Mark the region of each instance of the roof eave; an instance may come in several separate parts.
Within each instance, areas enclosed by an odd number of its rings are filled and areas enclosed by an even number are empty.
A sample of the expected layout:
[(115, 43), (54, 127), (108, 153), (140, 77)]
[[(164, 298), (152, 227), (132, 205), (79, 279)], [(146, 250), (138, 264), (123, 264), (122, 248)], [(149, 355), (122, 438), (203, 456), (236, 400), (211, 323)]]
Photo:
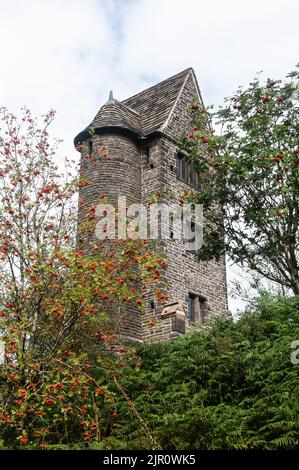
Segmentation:
[(86, 129), (81, 132), (75, 137), (74, 142), (75, 147), (76, 147), (86, 140), (91, 138), (95, 135), (105, 135), (109, 134), (125, 136), (136, 142), (141, 140), (142, 136), (136, 132), (126, 128), (118, 126), (102, 126), (88, 129)]

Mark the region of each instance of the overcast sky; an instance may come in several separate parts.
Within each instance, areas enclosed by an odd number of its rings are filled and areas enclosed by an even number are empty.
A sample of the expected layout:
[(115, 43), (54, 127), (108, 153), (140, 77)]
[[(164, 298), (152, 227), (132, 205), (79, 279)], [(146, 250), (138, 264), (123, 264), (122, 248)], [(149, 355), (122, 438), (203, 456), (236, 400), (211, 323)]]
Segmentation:
[(205, 104), (220, 104), (225, 96), (230, 96), (239, 85), (246, 85), (258, 71), (264, 70), (264, 77), (283, 78), (299, 61), (299, 0), (204, 0), (0, 0), (0, 104), (17, 113), (22, 105), (27, 105), (36, 114), (42, 114), (50, 108), (56, 109), (57, 117), (53, 132), (55, 136), (64, 139), (63, 153), (76, 157), (72, 143), (73, 137), (90, 122), (100, 107), (108, 98), (109, 89), (113, 89), (115, 98), (123, 99), (190, 66), (194, 67)]

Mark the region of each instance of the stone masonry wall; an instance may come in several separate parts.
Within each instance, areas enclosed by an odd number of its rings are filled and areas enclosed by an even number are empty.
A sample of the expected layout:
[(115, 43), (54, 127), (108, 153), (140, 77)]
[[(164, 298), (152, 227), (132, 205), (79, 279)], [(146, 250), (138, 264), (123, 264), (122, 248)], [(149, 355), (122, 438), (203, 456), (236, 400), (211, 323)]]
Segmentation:
[[(95, 135), (83, 144), (81, 152), (81, 176), (89, 182), (89, 185), (81, 188), (79, 195), (79, 208), (78, 219), (79, 223), (84, 220), (91, 206), (96, 205), (100, 203), (99, 195), (104, 194), (107, 196), (107, 202), (116, 205), (118, 196), (126, 196), (128, 205), (141, 202), (141, 155), (140, 150), (136, 144), (130, 139), (124, 136), (112, 135)], [(122, 329), (122, 334), (127, 337), (142, 341), (143, 332), (142, 325), (142, 316), (137, 306), (127, 304), (124, 309), (126, 316)], [(89, 156), (88, 141), (92, 142), (92, 154)], [(107, 147), (107, 151), (101, 151), (102, 147)], [(94, 233), (91, 240), (95, 239)]]
[[(193, 253), (186, 250), (181, 240), (163, 240), (158, 245), (160, 250), (167, 256), (169, 264), (167, 271), (162, 275), (161, 284), (161, 289), (166, 291), (169, 296), (169, 304), (177, 302), (182, 304), (184, 311), (188, 312), (187, 302), (189, 293), (195, 294), (207, 300), (210, 308), (205, 320), (218, 315), (227, 311), (227, 289), (225, 261), (223, 257), (219, 262), (213, 260), (206, 262), (199, 262)], [(176, 175), (176, 159), (178, 151), (177, 142), (183, 130), (187, 130), (190, 125), (190, 114), (188, 110), (194, 98), (200, 100), (194, 78), (191, 74), (185, 85), (169, 120), (168, 124), (163, 131), (163, 136), (149, 146), (149, 159), (143, 159), (142, 174), (142, 200), (146, 201), (155, 191), (162, 191), (163, 187), (168, 187), (172, 193), (177, 196), (190, 188), (188, 184), (178, 179)], [(156, 306), (154, 312), (158, 321), (156, 327), (147, 328), (144, 334), (144, 340), (150, 341), (169, 338), (177, 334), (173, 328), (173, 318), (169, 317), (163, 319), (161, 306)], [(147, 308), (144, 318), (149, 319), (153, 313), (153, 309)], [(187, 315), (185, 319), (185, 327), (187, 332), (191, 325)]]
[[(126, 195), (128, 204), (141, 202), (147, 205), (151, 196), (166, 187), (177, 196), (191, 187), (176, 177), (176, 161), (178, 150), (177, 142), (183, 130), (188, 129), (190, 120), (189, 108), (194, 98), (200, 100), (194, 75), (190, 73), (161, 136), (138, 145), (127, 137), (119, 135), (96, 135), (91, 138), (94, 151), (104, 146), (108, 146), (108, 160), (102, 156), (88, 154), (88, 145), (83, 146), (81, 167), (82, 175), (90, 181), (90, 185), (82, 188), (80, 194), (79, 221), (83, 218), (90, 206), (98, 203), (100, 193), (105, 193), (111, 202), (116, 202), (118, 195)], [(225, 260), (217, 261), (199, 262), (193, 253), (185, 250), (182, 240), (168, 240), (158, 240), (155, 250), (164, 254), (168, 259), (169, 265), (167, 270), (161, 273), (160, 289), (169, 295), (168, 305), (178, 303), (182, 311), (181, 318), (185, 318), (185, 328), (187, 332), (191, 325), (187, 315), (188, 309), (187, 302), (189, 292), (207, 299), (210, 309), (206, 318), (211, 318), (227, 311), (227, 294)], [(142, 312), (135, 307), (128, 309), (128, 319), (123, 329), (123, 337), (140, 341), (151, 341), (166, 340), (178, 334), (173, 315), (165, 315), (165, 306), (157, 304), (149, 288), (144, 293), (146, 300), (146, 309)]]

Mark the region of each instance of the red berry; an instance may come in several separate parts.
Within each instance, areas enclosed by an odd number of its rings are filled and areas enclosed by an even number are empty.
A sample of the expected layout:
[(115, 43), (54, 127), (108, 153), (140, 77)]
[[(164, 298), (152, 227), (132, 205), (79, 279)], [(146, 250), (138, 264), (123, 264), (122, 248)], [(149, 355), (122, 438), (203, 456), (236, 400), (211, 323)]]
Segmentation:
[(20, 445), (22, 446), (26, 445), (26, 444), (28, 441), (28, 437), (27, 435), (23, 435), (21, 439), (20, 440)]

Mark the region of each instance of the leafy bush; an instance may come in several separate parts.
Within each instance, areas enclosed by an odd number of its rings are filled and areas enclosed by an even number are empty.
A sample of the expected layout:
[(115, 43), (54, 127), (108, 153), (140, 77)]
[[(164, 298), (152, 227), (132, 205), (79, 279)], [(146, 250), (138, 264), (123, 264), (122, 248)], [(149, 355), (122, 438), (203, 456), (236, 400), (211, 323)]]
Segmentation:
[[(265, 293), (251, 306), (250, 311), (244, 314), (238, 322), (225, 319), (217, 319), (212, 329), (206, 334), (191, 333), (167, 343), (138, 347), (143, 365), (139, 372), (133, 371), (122, 376), (122, 384), (163, 449), (298, 449), (299, 427), (299, 367), (291, 362), (291, 343), (299, 338), (299, 296), (287, 299), (272, 298)], [(119, 414), (111, 435), (127, 444), (127, 448), (148, 448), (149, 443), (144, 437), (134, 417), (130, 413), (125, 403), (119, 401)]]
[[(108, 405), (98, 407), (101, 433), (97, 436), (82, 443), (74, 413), (68, 414), (68, 435), (57, 429), (48, 442), (48, 449), (92, 449), (96, 450), (125, 449), (200, 449), (204, 450), (225, 449), (298, 449), (299, 435), (299, 365), (291, 362), (291, 343), (299, 339), (299, 296), (285, 299), (264, 294), (254, 302), (248, 312), (244, 313), (237, 322), (219, 317), (209, 330), (203, 333), (193, 332), (168, 342), (150, 345), (138, 345), (134, 354), (141, 356), (136, 366), (113, 369), (115, 379), (108, 383), (113, 399), (113, 419)], [(95, 366), (90, 372), (97, 383), (107, 382), (107, 377)], [(12, 438), (5, 431), (2, 435), (1, 448), (9, 446)], [(74, 408), (81, 399), (81, 394), (72, 397)], [(54, 417), (49, 426), (56, 427)], [(87, 399), (86, 406), (92, 406), (92, 402)]]

